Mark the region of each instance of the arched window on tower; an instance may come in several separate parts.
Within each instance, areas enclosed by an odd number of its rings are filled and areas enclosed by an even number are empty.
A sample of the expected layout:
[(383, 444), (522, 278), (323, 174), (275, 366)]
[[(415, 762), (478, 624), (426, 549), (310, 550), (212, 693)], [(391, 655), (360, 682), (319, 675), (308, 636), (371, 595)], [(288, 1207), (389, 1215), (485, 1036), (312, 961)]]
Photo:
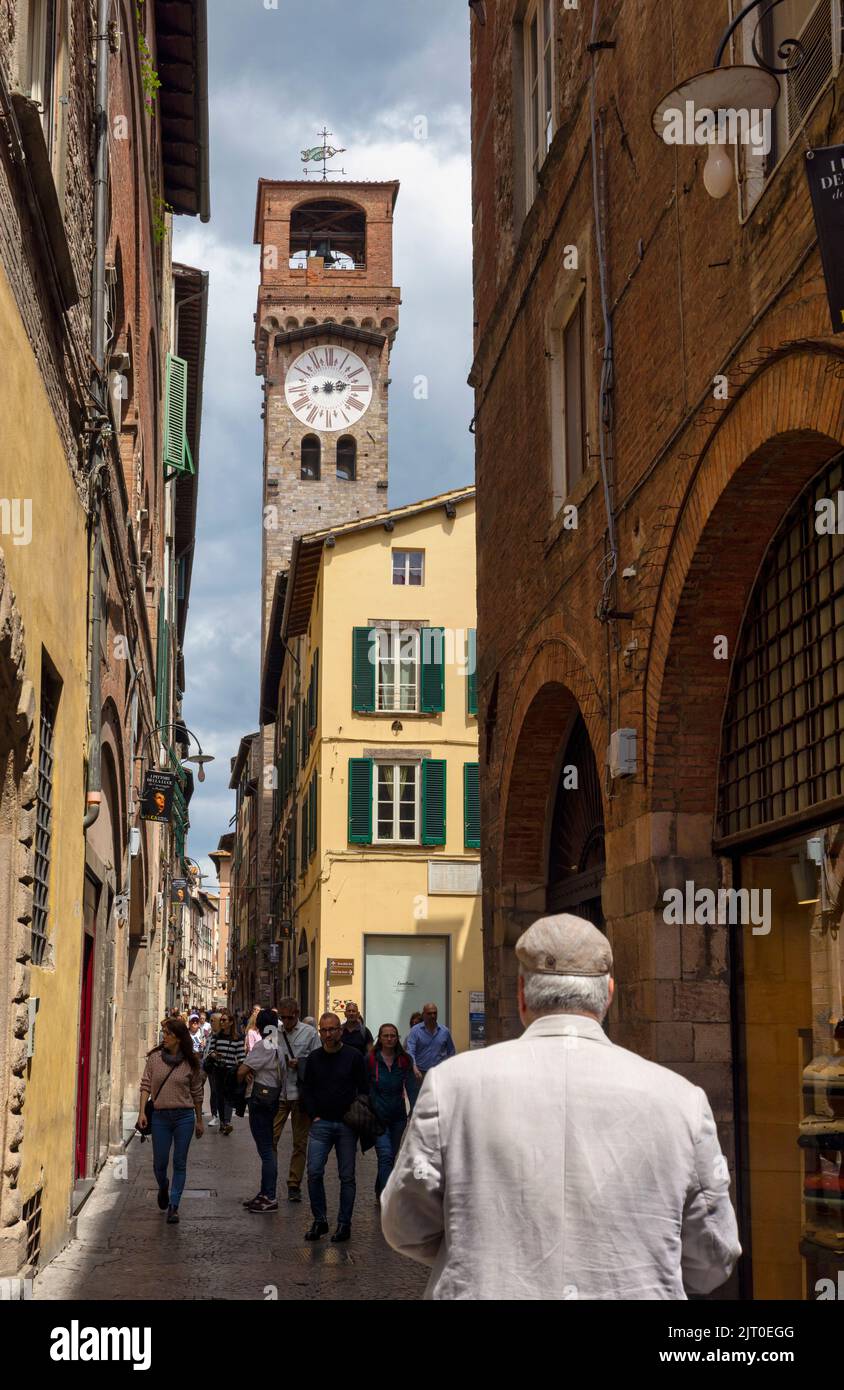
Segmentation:
[(321, 445), (319, 438), (314, 435), (308, 435), (303, 438), (301, 446), (301, 480), (320, 480)]
[(356, 440), (351, 436), (345, 436), (338, 440), (336, 458), (336, 475), (338, 479), (348, 481), (356, 481)]

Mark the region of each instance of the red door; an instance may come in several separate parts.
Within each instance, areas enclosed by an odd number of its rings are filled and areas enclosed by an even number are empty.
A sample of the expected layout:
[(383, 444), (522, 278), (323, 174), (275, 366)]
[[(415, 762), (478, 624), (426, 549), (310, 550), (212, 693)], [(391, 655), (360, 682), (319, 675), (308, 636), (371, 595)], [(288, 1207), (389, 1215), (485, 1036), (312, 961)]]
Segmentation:
[(85, 924), (81, 984), (79, 1053), (78, 1058), (76, 1118), (75, 1180), (86, 1177), (89, 1100), (91, 1069), (91, 1056), (94, 961), (94, 937), (93, 932), (96, 916), (96, 886), (85, 876)]

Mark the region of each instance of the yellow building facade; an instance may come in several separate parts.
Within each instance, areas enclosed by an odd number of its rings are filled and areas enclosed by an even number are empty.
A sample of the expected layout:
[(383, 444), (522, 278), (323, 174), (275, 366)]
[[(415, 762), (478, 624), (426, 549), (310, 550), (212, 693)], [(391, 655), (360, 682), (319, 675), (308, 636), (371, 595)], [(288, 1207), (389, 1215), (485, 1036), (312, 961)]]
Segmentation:
[(431, 999), (462, 1050), (482, 1040), (483, 994), (479, 854), (478, 739), (474, 692), (475, 562), (474, 489), (467, 489), (297, 538), (289, 571), (276, 588), (263, 676), (263, 704), (276, 716), (276, 764), (264, 772), (275, 784), (276, 861), (273, 921), (279, 954), (279, 984), (298, 997), (303, 1014), (342, 1010), (349, 999), (359, 1004), (373, 1035), (383, 1022), (395, 1023), (404, 1037), (411, 1013)]
[[(65, 1240), (73, 1184), (78, 1025), (82, 942), (82, 890), (85, 862), (84, 817), (87, 726), (87, 629), (88, 547), (85, 511), (73, 480), (40, 369), (4, 271), (0, 268), (0, 338), (4, 345), (4, 368), (0, 374), (2, 565), (0, 648), (4, 697), (15, 687), (18, 697), (16, 726), (4, 718), (2, 731), (3, 811), (1, 834), (8, 842), (2, 891), (3, 945), (0, 955), (1, 1014), (10, 1024), (0, 1044), (0, 1123), (3, 1127), (2, 1226), (0, 1230), (0, 1273), (16, 1272), (26, 1261), (28, 1240), (49, 1255)], [(49, 876), (42, 894), (36, 850), (36, 767), (45, 755), (53, 762)], [(33, 922), (34, 896), (42, 910)]]

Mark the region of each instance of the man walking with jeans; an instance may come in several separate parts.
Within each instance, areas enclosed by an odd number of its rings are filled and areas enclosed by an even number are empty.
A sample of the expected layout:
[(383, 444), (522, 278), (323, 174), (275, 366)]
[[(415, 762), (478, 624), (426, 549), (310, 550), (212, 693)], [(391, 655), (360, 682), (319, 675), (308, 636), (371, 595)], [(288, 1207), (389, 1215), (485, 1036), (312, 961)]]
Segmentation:
[(286, 1064), (284, 1074), (282, 1096), (274, 1123), (273, 1143), (276, 1150), (284, 1126), (289, 1116), (291, 1120), (293, 1145), (288, 1180), (288, 1201), (301, 1202), (301, 1185), (305, 1167), (307, 1143), (311, 1120), (305, 1110), (301, 1099), (306, 1060), (319, 1045), (317, 1030), (299, 1020), (299, 1004), (293, 997), (287, 997), (280, 1002), (279, 1015), (282, 1027), (279, 1031), (279, 1053)]
[(303, 1107), (312, 1120), (307, 1157), (309, 1197), (314, 1220), (305, 1237), (306, 1241), (316, 1241), (329, 1230), (324, 1181), (325, 1166), (331, 1149), (336, 1147), (340, 1189), (340, 1207), (337, 1227), (332, 1239), (333, 1244), (349, 1240), (356, 1191), (355, 1172), (357, 1137), (354, 1131), (343, 1122), (343, 1117), (357, 1096), (368, 1094), (368, 1080), (363, 1056), (356, 1049), (342, 1045), (340, 1018), (334, 1013), (324, 1013), (319, 1020), (319, 1035), (322, 1045), (309, 1055), (305, 1072), (302, 1091)]

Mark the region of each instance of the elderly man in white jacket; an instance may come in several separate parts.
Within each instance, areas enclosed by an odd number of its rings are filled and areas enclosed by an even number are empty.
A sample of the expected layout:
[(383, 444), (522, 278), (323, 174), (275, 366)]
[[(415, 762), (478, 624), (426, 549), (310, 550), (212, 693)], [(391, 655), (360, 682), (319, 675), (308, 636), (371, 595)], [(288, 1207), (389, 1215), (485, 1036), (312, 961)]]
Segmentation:
[(519, 1011), (526, 1030), (521, 1038), (455, 1057), (427, 1074), (382, 1200), (382, 1230), (391, 1247), (432, 1268), (425, 1298), (441, 1300), (549, 1299), (676, 1300), (713, 1291), (727, 1280), (741, 1251), (729, 1191), (729, 1175), (705, 1092), (677, 1074), (611, 1043), (601, 1025), (613, 995), (612, 958), (607, 938), (588, 921), (566, 914), (540, 919), (523, 934), (515, 948), (520, 964)]

